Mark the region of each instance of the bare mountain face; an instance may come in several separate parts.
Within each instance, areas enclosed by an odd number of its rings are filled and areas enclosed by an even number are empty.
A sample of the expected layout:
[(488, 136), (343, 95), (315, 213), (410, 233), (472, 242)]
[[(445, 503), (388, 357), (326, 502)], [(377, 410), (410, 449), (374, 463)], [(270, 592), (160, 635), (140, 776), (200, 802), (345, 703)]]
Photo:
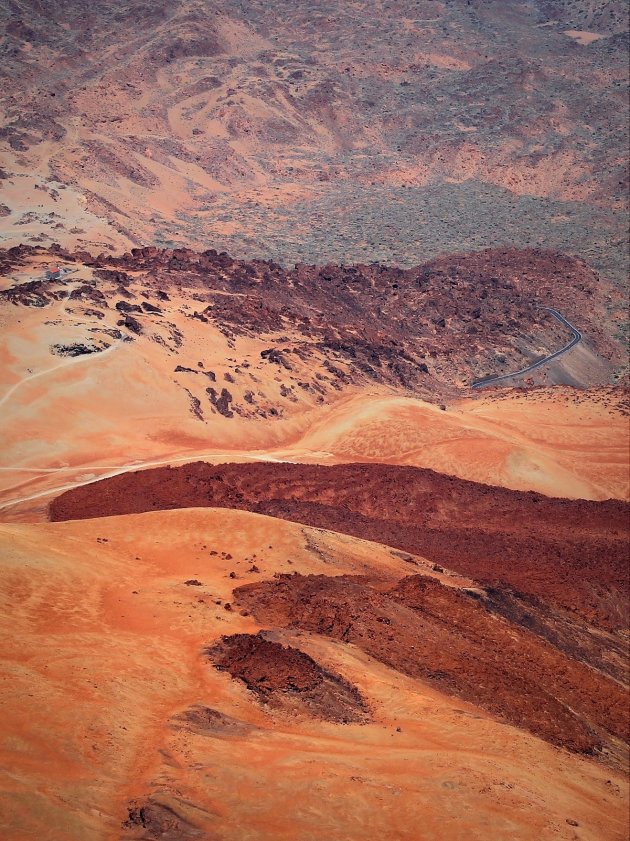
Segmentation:
[(116, 250), (130, 244), (224, 248), (237, 256), (271, 258), (281, 263), (382, 261), (410, 266), (442, 253), (501, 245), (545, 247), (580, 256), (611, 279), (623, 277), (625, 265), (623, 208), (627, 192), (625, 103), (627, 8), (620, 2), (378, 2), (365, 3), (257, 2), (92, 3), (12, 1), (0, 13), (5, 36), (2, 59), (5, 217), (1, 220), (4, 241), (14, 245), (23, 237)]
[(206, 841), (364, 841), (370, 839), (464, 841), (624, 841), (628, 836), (628, 410), (622, 324), (626, 313), (627, 6), (616, 0), (272, 0), (95, 0), (7, 0), (0, 10), (0, 451), (0, 667), (4, 681), (0, 727), (0, 827), (10, 841)]

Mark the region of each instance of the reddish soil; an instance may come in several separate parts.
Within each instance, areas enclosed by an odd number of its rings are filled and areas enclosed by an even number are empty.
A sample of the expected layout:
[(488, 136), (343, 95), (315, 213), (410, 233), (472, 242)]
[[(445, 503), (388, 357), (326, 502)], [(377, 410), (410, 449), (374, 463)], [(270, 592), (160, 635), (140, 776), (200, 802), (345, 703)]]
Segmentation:
[(309, 656), (295, 648), (267, 640), (262, 633), (225, 636), (207, 652), (211, 660), (219, 670), (227, 671), (235, 678), (243, 682), (262, 703), (286, 709), (288, 705), (301, 708), (322, 719), (344, 723), (364, 721), (368, 709), (357, 689), (342, 678), (324, 669)]
[(556, 499), (529, 492), (519, 492), (478, 484), (418, 468), (365, 464), (325, 466), (286, 464), (231, 464), (215, 466), (199, 462), (183, 466), (127, 473), (63, 493), (50, 504), (50, 519), (56, 521), (186, 507), (226, 507), (243, 509), (350, 534), (418, 554), (489, 586), (515, 591), (519, 598), (529, 599), (529, 609), (538, 601), (608, 631), (627, 627), (628, 557), (628, 504), (616, 501), (596, 502)]
[[(563, 654), (533, 634), (493, 615), (475, 596), (443, 585), (434, 579), (418, 575), (403, 578), (391, 589), (360, 576), (293, 575), (238, 587), (234, 593), (237, 603), (253, 613), (258, 621), (292, 629), (297, 628), (353, 644), (380, 661), (408, 675), (428, 681), (440, 689), (481, 706), (508, 721), (573, 751), (593, 753), (618, 739), (628, 740), (627, 696), (622, 687)], [(284, 657), (276, 675), (274, 658), (268, 658), (266, 650), (259, 649), (253, 668), (243, 671), (239, 665), (233, 673), (255, 689), (260, 681), (285, 690), (289, 687)], [(251, 639), (234, 638), (239, 664), (242, 646), (249, 656)]]

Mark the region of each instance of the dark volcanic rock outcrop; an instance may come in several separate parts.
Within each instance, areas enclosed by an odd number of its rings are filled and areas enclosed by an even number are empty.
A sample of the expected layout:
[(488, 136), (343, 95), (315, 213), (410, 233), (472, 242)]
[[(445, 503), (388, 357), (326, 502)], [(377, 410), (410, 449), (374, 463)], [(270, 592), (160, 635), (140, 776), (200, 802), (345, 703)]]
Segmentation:
[(123, 829), (129, 831), (124, 836), (137, 838), (143, 841), (191, 841), (207, 839), (207, 835), (194, 826), (182, 813), (186, 809), (178, 809), (177, 798), (168, 798), (168, 802), (161, 802), (160, 797), (149, 797), (144, 800), (131, 802), (127, 810), (129, 816), (123, 824)]
[[(158, 297), (165, 289), (205, 303), (202, 310), (184, 314), (220, 329), (230, 342), (238, 336), (254, 337), (270, 344), (258, 353), (266, 364), (303, 377), (299, 366), (312, 360), (327, 368), (328, 383), (373, 381), (437, 401), (439, 391), (452, 393), (482, 377), (517, 371), (565, 346), (574, 334), (543, 307), (555, 307), (584, 334), (589, 350), (600, 358), (585, 374), (587, 383), (603, 383), (624, 360), (610, 313), (615, 292), (580, 260), (551, 251), (503, 249), (449, 256), (406, 270), (376, 264), (349, 266), (298, 266), (290, 270), (268, 261), (240, 261), (214, 250), (162, 249), (147, 246), (118, 257), (54, 251), (55, 259), (84, 265), (96, 276), (69, 294), (120, 311), (119, 325), (138, 335), (144, 331), (142, 316), (168, 315), (168, 309), (138, 298)], [(16, 304), (44, 307), (52, 299), (68, 295), (67, 290), (49, 282), (35, 281), (0, 292), (0, 297)], [(42, 249), (12, 249), (0, 254), (0, 265), (17, 264)], [(222, 414), (230, 410), (223, 395), (216, 394), (217, 408)], [(571, 384), (580, 384), (580, 373), (572, 374)]]
[(51, 347), (52, 351), (57, 355), (64, 357), (75, 357), (99, 352), (104, 349), (93, 345), (87, 345), (83, 343), (74, 343), (72, 344), (56, 344)]
[(229, 418), (233, 417), (233, 413), (231, 410), (230, 405), (232, 401), (232, 396), (226, 388), (222, 388), (220, 394), (212, 387), (205, 388), (210, 401), (217, 412), (225, 417)]
[(537, 636), (492, 614), (475, 597), (420, 574), (404, 578), (386, 592), (362, 576), (303, 576), (296, 574), (237, 588), (234, 593), (236, 603), (251, 612), (260, 622), (290, 629), (300, 629), (356, 645), (371, 656), (408, 675), (426, 680), (439, 688), (477, 704), (512, 723), (525, 728), (554, 743), (578, 752), (593, 753), (616, 739), (628, 739), (628, 713), (625, 690), (614, 681), (600, 675), (562, 653)]
[(532, 492), (520, 492), (483, 485), (418, 468), (354, 463), (330, 467), (292, 464), (232, 464), (216, 466), (199, 462), (175, 468), (161, 468), (124, 474), (64, 492), (50, 504), (50, 519), (63, 520), (173, 508), (214, 506), (244, 509), (354, 535), (418, 554), (479, 580), (484, 586), (509, 587), (610, 630), (628, 627), (626, 594), (630, 580), (627, 560), (628, 504), (617, 501), (595, 502), (549, 498)]
[[(543, 347), (553, 351), (565, 345), (571, 334), (538, 305), (543, 304), (559, 308), (567, 318), (588, 326), (589, 340), (602, 356), (618, 361), (619, 350), (593, 313), (603, 304), (604, 285), (582, 261), (549, 251), (502, 249), (447, 257), (407, 270), (377, 265), (337, 266), (298, 266), (291, 271), (269, 261), (238, 261), (212, 250), (200, 254), (187, 249), (157, 251), (146, 247), (119, 258), (108, 258), (108, 263), (124, 270), (143, 270), (184, 288), (231, 293), (214, 295), (204, 314), (229, 332), (261, 336), (293, 326), (307, 344), (342, 358), (363, 375), (410, 389), (423, 384), (429, 371), (452, 383), (474, 371), (480, 375), (515, 370), (537, 356)], [(265, 349), (260, 355), (271, 363), (292, 370), (286, 347)], [(503, 352), (503, 367), (497, 368), (496, 353)]]
[(229, 672), (234, 678), (243, 682), (257, 697), (262, 703), (277, 707), (302, 709), (317, 717), (342, 723), (366, 721), (367, 708), (357, 689), (339, 676), (324, 669), (309, 656), (296, 648), (268, 640), (261, 632), (256, 635), (240, 634), (223, 637), (221, 641), (208, 650), (207, 654), (218, 669)]
[(238, 720), (215, 709), (201, 704), (196, 704), (183, 711), (172, 719), (172, 726), (177, 729), (186, 729), (198, 734), (218, 738), (230, 738), (249, 735), (257, 729), (254, 725)]

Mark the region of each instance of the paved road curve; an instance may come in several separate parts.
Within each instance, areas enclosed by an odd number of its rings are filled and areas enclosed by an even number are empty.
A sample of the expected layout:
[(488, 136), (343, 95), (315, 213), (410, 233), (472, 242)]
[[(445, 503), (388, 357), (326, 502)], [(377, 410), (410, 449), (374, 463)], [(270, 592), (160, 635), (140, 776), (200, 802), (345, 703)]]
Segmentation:
[(518, 371), (507, 374), (494, 377), (483, 378), (475, 381), (471, 384), (472, 388), (481, 388), (487, 386), (519, 376), (524, 375), (546, 364), (562, 355), (568, 351), (581, 341), (583, 337), (581, 332), (575, 327), (555, 309), (548, 307), (538, 307), (551, 313), (556, 319), (570, 330), (573, 335), (571, 341), (559, 350)]

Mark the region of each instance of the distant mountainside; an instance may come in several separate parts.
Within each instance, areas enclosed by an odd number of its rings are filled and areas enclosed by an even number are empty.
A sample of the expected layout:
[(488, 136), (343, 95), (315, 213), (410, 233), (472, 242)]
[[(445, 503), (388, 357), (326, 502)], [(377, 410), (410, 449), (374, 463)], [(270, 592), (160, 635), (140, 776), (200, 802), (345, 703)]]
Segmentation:
[[(3, 213), (0, 235), (10, 246), (24, 239), (115, 250), (132, 245), (215, 247), (240, 256), (270, 258), (280, 262), (388, 262), (411, 267), (441, 254), (505, 245), (548, 248), (579, 256), (610, 279), (625, 280), (626, 151), (627, 7), (618, 2), (498, 2), (413, 0), (314, 4), (306, 0), (250, 3), (187, 0), (165, 3), (66, 0), (52, 4), (15, 0), (0, 10), (4, 38), (0, 77), (2, 83)], [(593, 30), (590, 43), (582, 44), (566, 31)]]

